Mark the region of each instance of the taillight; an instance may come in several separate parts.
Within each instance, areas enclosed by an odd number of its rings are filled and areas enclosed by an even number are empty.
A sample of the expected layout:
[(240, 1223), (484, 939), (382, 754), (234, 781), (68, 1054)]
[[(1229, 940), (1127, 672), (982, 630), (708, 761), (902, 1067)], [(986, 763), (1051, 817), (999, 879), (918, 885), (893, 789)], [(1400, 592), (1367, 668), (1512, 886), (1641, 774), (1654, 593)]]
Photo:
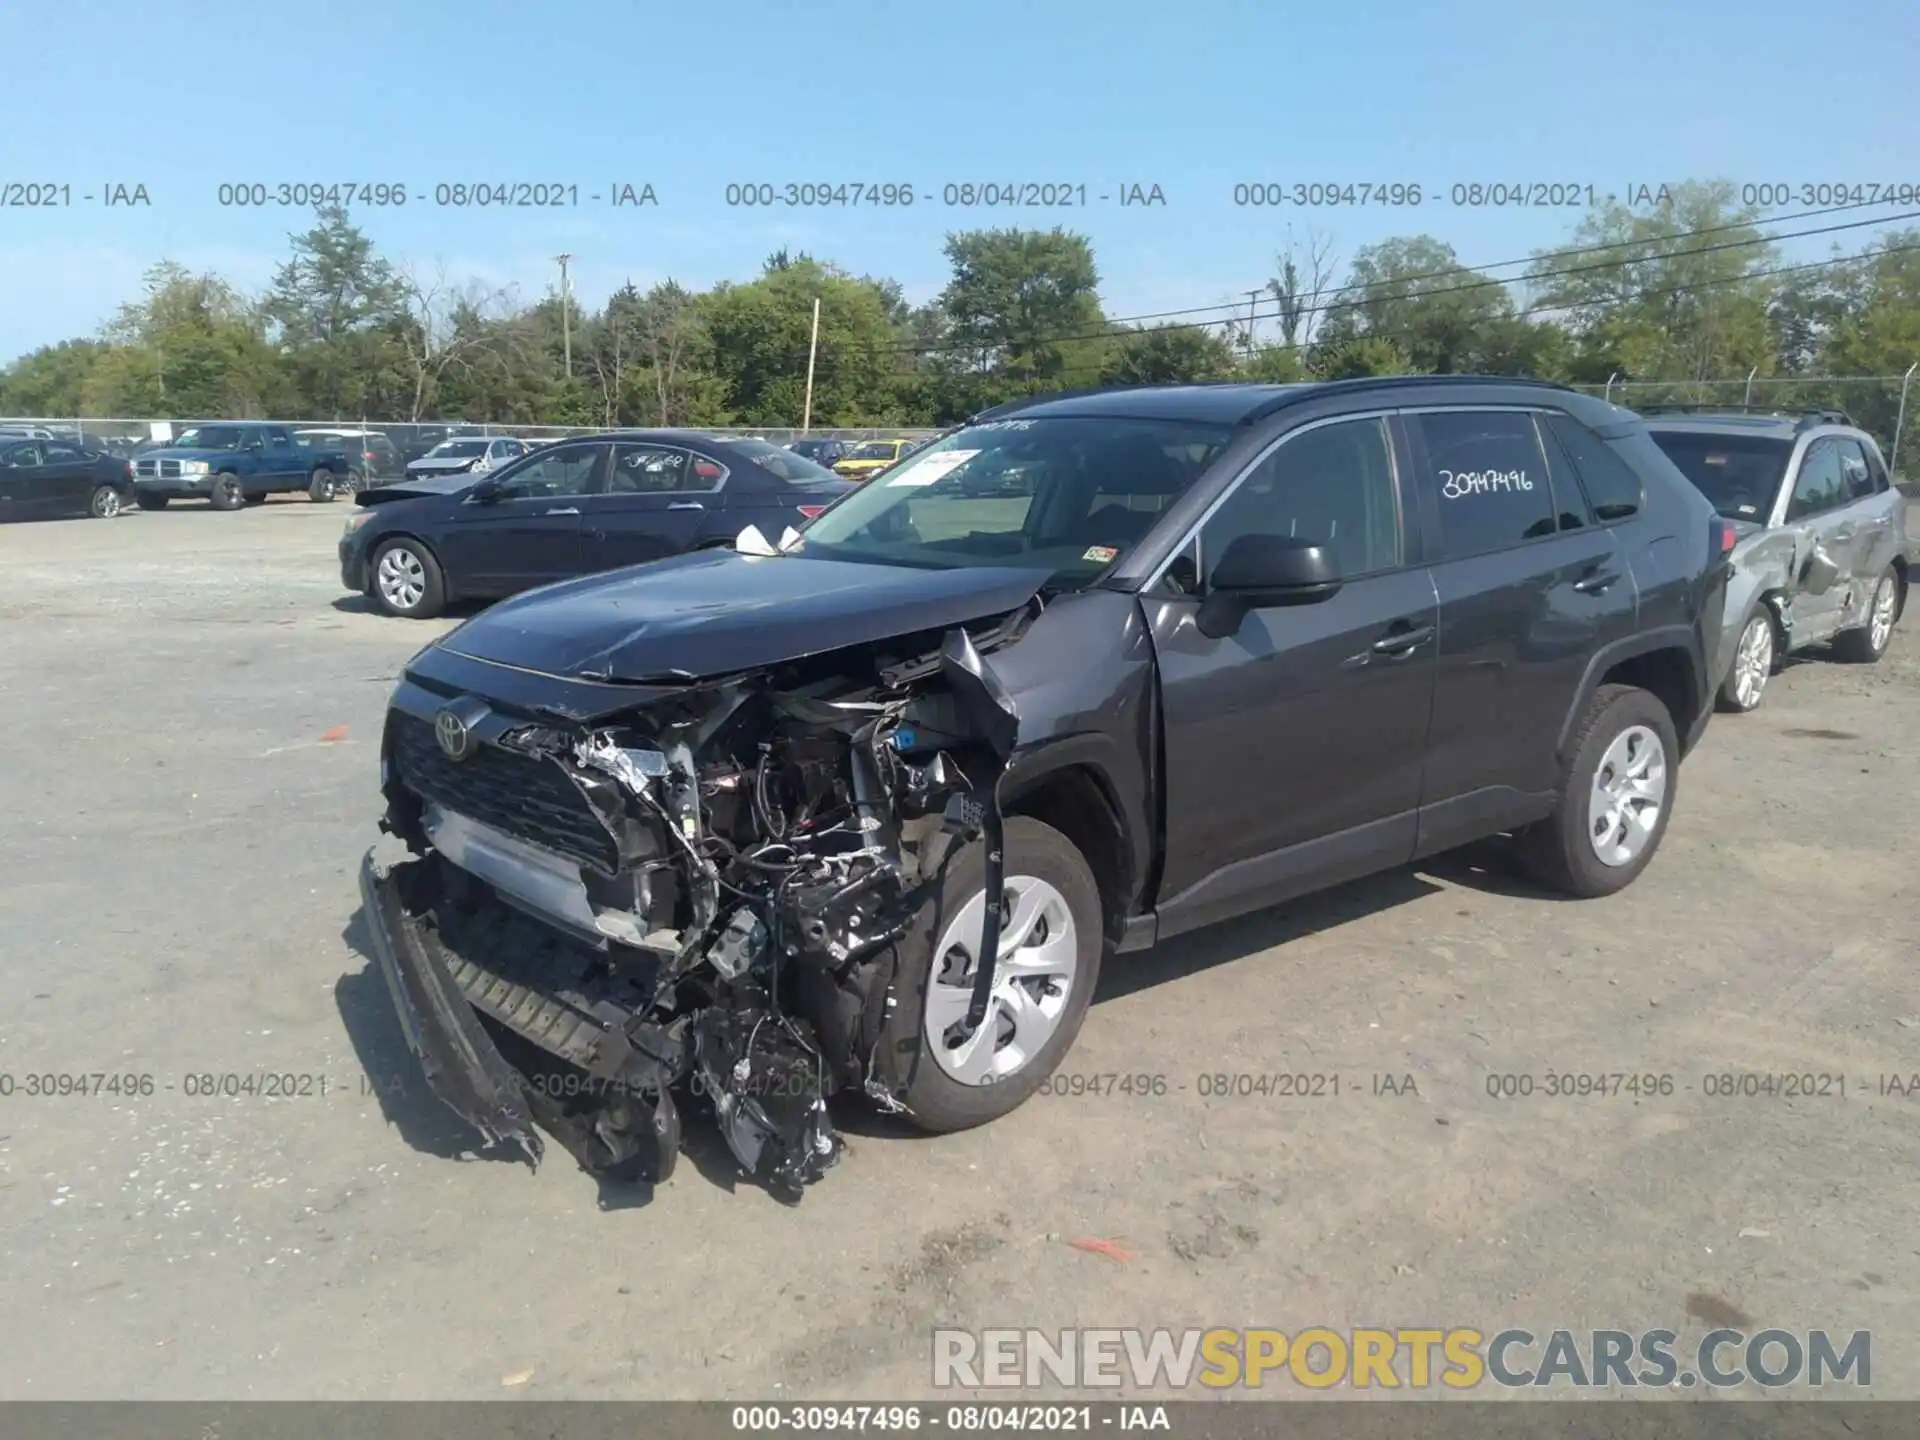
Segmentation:
[(130, 458), (125, 461), (125, 473), (131, 479), (136, 473), (136, 464), (134, 460)]
[(796, 508), (803, 517), (810, 520), (825, 512), (828, 507), (823, 505), (801, 505)]
[(1716, 519), (1715, 552), (1717, 558), (1723, 559), (1730, 555), (1737, 543), (1738, 535), (1732, 523), (1724, 519)]

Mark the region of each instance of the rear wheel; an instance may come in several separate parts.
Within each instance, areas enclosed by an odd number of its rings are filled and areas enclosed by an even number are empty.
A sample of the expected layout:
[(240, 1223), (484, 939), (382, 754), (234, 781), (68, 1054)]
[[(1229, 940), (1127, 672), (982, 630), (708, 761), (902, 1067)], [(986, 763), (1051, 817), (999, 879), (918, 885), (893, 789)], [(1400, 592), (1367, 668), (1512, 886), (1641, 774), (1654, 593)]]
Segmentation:
[(1853, 663), (1874, 663), (1883, 655), (1888, 645), (1900, 607), (1900, 584), (1897, 570), (1890, 565), (1877, 582), (1868, 610), (1868, 620), (1864, 626), (1843, 632), (1835, 637), (1833, 650), (1840, 659)]
[(324, 468), (316, 468), (311, 474), (307, 492), (310, 500), (317, 503), (330, 503), (335, 499), (339, 488), (338, 482), (332, 472)]
[(891, 1009), (876, 1055), (876, 1071), (919, 1127), (936, 1133), (966, 1129), (994, 1120), (1020, 1106), (1050, 1075), (1076, 1039), (1098, 979), (1104, 943), (1099, 889), (1085, 860), (1065, 836), (1037, 820), (1013, 816), (1005, 824), (1000, 956), (984, 1022), (968, 1039), (956, 1040), (951, 1031), (968, 1013), (986, 907), (984, 849), (976, 842), (950, 861), (942, 882), (898, 944), (898, 1004)]
[(215, 510), (230, 511), (241, 509), (247, 498), (237, 474), (223, 473), (215, 477), (210, 497), (210, 504)]
[(1630, 884), (1653, 858), (1666, 829), (1676, 791), (1679, 744), (1671, 715), (1657, 696), (1635, 687), (1605, 684), (1595, 693), (1579, 726), (1554, 813), (1520, 833), (1520, 854), (1533, 874), (1546, 885), (1580, 899), (1612, 894)]
[(119, 515), (122, 508), (122, 498), (120, 492), (114, 487), (107, 484), (97, 487), (90, 498), (88, 509), (89, 515), (94, 518), (110, 519)]
[(444, 605), (445, 589), (442, 572), (433, 555), (422, 545), (408, 537), (385, 542), (372, 558), (372, 599), (387, 614), (405, 618), (429, 618), (438, 614)]

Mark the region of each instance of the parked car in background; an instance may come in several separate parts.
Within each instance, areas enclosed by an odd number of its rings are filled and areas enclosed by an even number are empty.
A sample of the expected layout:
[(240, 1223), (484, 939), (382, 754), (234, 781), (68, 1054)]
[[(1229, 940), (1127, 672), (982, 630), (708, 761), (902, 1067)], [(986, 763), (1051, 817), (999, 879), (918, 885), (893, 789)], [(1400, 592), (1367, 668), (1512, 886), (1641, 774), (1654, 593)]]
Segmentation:
[(785, 448), (820, 466), (831, 468), (846, 455), (851, 447), (845, 442), (837, 439), (824, 437), (804, 437), (788, 442)]
[(405, 467), (406, 477), (410, 479), (470, 472), (485, 473), (526, 455), (529, 449), (524, 442), (506, 437), (459, 437), (442, 441), (422, 457), (411, 461)]
[(370, 482), (400, 477), (405, 471), (399, 453), (388, 436), (381, 432), (363, 429), (312, 428), (294, 431), (296, 441), (328, 448), (342, 448), (348, 456), (350, 489), (358, 489)]
[(301, 444), (285, 426), (233, 422), (189, 426), (163, 446), (140, 453), (132, 461), (137, 503), (141, 509), (160, 510), (176, 497), (206, 497), (215, 510), (233, 510), (263, 502), (270, 494), (303, 491), (315, 502), (329, 502), (349, 488), (349, 457), (344, 449)]
[(0, 435), (0, 521), (82, 516), (111, 519), (133, 500), (134, 490), (126, 460), (56, 439), (19, 439)]
[(393, 615), (421, 618), (437, 615), (450, 600), (497, 598), (573, 576), (642, 563), (690, 550), (729, 545), (750, 524), (775, 539), (789, 526), (800, 526), (856, 487), (802, 458), (765, 442), (721, 441), (686, 431), (615, 431), (555, 442), (493, 473), (422, 476), (362, 492), (339, 545), (342, 583)]
[(913, 448), (914, 442), (907, 438), (865, 441), (855, 444), (830, 468), (847, 479), (866, 480), (894, 464)]
[(1687, 407), (1646, 411), (1652, 440), (1737, 531), (1722, 649), (1729, 665), (1717, 695), (1720, 708), (1741, 713), (1759, 706), (1768, 680), (1787, 654), (1827, 641), (1841, 660), (1872, 664), (1884, 653), (1907, 596), (1909, 563), (1905, 497), (1894, 487), (1876, 441), (1841, 412), (1779, 413), (1720, 407)]
[[(429, 1087), (483, 1134), (540, 1153), (539, 1124), (593, 1172), (663, 1177), (681, 1131), (675, 1093), (704, 1095), (741, 1169), (791, 1199), (839, 1156), (827, 1098), (868, 1099), (935, 1132), (1000, 1118), (1038, 1091), (1074, 1044), (1108, 957), (1506, 831), (1536, 877), (1571, 898), (1617, 893), (1652, 862), (1674, 810), (1679, 770), (1713, 714), (1707, 650), (1719, 626), (1731, 530), (1651, 443), (1637, 417), (1595, 398), (1536, 382), (1446, 376), (1309, 384), (1148, 387), (1028, 401), (988, 412), (842, 500), (777, 554), (695, 553), (526, 595), (470, 620), (412, 657), (390, 702), (379, 767), (387, 830), (416, 856), (386, 870), (370, 852), (360, 881), (375, 954)], [(964, 471), (985, 459), (1031, 477), (1027, 504), (975, 499)], [(1150, 1025), (1102, 1037), (1117, 1070), (1166, 1068)], [(538, 1076), (598, 1076), (580, 1106), (543, 1104)]]

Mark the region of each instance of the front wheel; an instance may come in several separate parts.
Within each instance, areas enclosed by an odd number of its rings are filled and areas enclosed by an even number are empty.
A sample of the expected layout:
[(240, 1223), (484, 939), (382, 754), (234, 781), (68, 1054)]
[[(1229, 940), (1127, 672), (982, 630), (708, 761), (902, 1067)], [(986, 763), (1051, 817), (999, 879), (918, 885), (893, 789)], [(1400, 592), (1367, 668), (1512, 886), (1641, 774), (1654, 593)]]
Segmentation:
[(410, 538), (385, 542), (372, 559), (372, 597), (378, 606), (389, 615), (405, 618), (430, 618), (438, 614), (444, 605), (445, 588), (441, 570), (431, 552)]
[(147, 511), (158, 511), (166, 508), (171, 497), (164, 494), (155, 494), (141, 491), (136, 493), (135, 500), (139, 509)]
[(311, 474), (307, 491), (309, 499), (316, 503), (331, 503), (336, 497), (339, 487), (335, 476), (326, 468), (316, 468)]
[(89, 500), (88, 513), (93, 518), (110, 519), (119, 515), (122, 508), (122, 498), (120, 492), (112, 485), (103, 485), (96, 488)]
[(1735, 713), (1751, 712), (1760, 704), (1766, 685), (1775, 667), (1776, 648), (1774, 626), (1767, 612), (1762, 608), (1751, 615), (1740, 633), (1731, 669), (1716, 697), (1720, 710)]
[(876, 1072), (920, 1128), (937, 1133), (967, 1129), (997, 1119), (1018, 1107), (1050, 1076), (1076, 1038), (1097, 983), (1104, 947), (1100, 892), (1085, 859), (1063, 834), (1036, 820), (1014, 816), (1005, 823), (1000, 955), (984, 1021), (970, 1037), (957, 1039), (952, 1030), (968, 1013), (986, 908), (984, 849), (976, 842), (950, 861), (942, 881), (898, 943), (897, 995), (877, 1049)]
[(1837, 657), (1850, 663), (1874, 663), (1886, 652), (1900, 607), (1900, 585), (1897, 570), (1890, 565), (1878, 581), (1869, 606), (1867, 623), (1861, 627), (1843, 632), (1835, 637), (1833, 649)]
[(1520, 832), (1520, 852), (1529, 869), (1547, 886), (1578, 898), (1593, 898), (1617, 892), (1631, 883), (1652, 860), (1667, 827), (1677, 787), (1679, 746), (1674, 723), (1665, 705), (1650, 692), (1632, 686), (1606, 685), (1597, 689), (1577, 730), (1554, 814)]
[(210, 496), (211, 508), (222, 511), (233, 511), (243, 508), (247, 498), (238, 476), (230, 473), (222, 473), (215, 478)]

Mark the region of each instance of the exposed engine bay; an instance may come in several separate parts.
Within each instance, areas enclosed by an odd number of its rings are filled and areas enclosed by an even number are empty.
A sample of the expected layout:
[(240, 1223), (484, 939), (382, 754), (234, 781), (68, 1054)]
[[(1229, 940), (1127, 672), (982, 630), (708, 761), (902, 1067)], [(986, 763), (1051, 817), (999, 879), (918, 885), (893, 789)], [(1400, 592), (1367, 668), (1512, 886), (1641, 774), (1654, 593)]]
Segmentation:
[[(407, 921), (496, 1041), (531, 1116), (597, 1175), (658, 1182), (672, 1173), (686, 1105), (708, 1108), (741, 1170), (791, 1202), (843, 1153), (826, 1100), (848, 1090), (895, 1111), (904, 1087), (880, 1043), (896, 993), (899, 942), (962, 845), (984, 841), (988, 895), (1001, 893), (1001, 815), (997, 794), (1019, 728), (1012, 703), (983, 656), (1019, 638), (1039, 610), (1039, 600), (996, 621), (808, 658), (756, 673), (692, 682), (604, 723), (499, 717), (478, 697), (450, 698), (432, 722), (396, 711), (389, 727), (386, 829), (408, 842)], [(962, 1041), (984, 1022), (1003, 913), (987, 904), (970, 1008), (951, 1036)], [(537, 1165), (542, 1143), (530, 1127), (490, 1139), (514, 1138)]]

